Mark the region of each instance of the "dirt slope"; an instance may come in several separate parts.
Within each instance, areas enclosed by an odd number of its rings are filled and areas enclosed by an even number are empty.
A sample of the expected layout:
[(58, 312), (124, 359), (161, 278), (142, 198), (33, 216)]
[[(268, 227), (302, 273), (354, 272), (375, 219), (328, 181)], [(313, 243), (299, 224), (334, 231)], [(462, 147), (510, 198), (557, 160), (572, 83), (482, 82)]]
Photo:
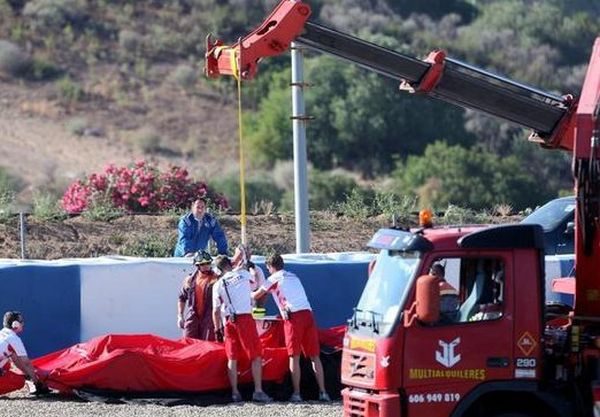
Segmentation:
[[(60, 222), (40, 222), (27, 218), (26, 247), (27, 257), (33, 259), (51, 259), (139, 253), (140, 255), (153, 250), (171, 251), (176, 238), (177, 217), (161, 216), (127, 216), (108, 222), (96, 222), (80, 217), (73, 218)], [(367, 221), (357, 221), (327, 213), (311, 213), (311, 252), (340, 252), (365, 250), (367, 242), (378, 228), (389, 225), (384, 218), (374, 218)], [(295, 227), (293, 215), (260, 215), (249, 217), (247, 226), (249, 242), (256, 254), (266, 254), (272, 251), (287, 253), (295, 253)], [(20, 258), (19, 220), (15, 218), (5, 224), (0, 224), (0, 258)], [(220, 220), (231, 244), (240, 243), (240, 231), (239, 216), (223, 215)]]
[[(0, 166), (21, 181), (20, 202), (30, 203), (33, 190), (43, 189), (64, 190), (70, 182), (85, 175), (102, 170), (108, 164), (126, 165), (141, 159), (153, 160), (161, 167), (174, 164), (186, 167), (194, 178), (206, 180), (223, 172), (224, 166), (234, 170), (237, 166), (237, 121), (234, 104), (205, 93), (188, 95), (159, 84), (152, 91), (153, 96), (143, 103), (134, 94), (125, 104), (116, 106), (114, 102), (100, 98), (67, 106), (55, 97), (55, 85), (9, 82), (0, 78)], [(163, 151), (144, 152), (136, 140), (145, 131), (155, 132), (160, 138)], [(88, 127), (100, 134), (75, 135), (69, 125), (76, 120), (85, 121)], [(180, 152), (183, 148), (191, 149), (187, 155)]]

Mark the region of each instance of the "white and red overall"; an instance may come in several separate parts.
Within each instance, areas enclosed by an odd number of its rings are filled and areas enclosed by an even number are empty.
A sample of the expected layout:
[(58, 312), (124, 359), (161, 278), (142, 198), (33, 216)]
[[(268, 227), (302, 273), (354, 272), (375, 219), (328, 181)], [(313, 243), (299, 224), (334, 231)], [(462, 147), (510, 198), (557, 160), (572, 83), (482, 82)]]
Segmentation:
[(4, 327), (0, 332), (0, 395), (21, 389), (25, 383), (25, 379), (24, 375), (15, 373), (10, 370), (11, 366), (10, 355), (15, 354), (18, 356), (27, 356), (27, 353), (23, 344), (19, 336), (12, 330)]

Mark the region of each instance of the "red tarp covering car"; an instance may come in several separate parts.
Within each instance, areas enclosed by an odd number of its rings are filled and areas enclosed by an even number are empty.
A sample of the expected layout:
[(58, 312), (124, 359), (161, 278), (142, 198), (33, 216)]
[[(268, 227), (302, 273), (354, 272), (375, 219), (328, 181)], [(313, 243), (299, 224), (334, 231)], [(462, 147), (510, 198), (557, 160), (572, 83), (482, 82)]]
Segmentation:
[[(70, 392), (77, 389), (95, 389), (130, 392), (157, 392), (161, 391), (182, 392), (204, 392), (229, 388), (226, 370), (226, 358), (223, 344), (189, 339), (171, 340), (152, 335), (106, 335), (39, 358), (34, 360), (34, 366), (47, 375), (47, 382), (49, 386), (62, 392)], [(263, 361), (263, 380), (268, 381), (282, 381), (288, 369), (288, 358), (283, 343), (283, 333), (281, 324), (277, 323), (260, 336), (264, 348)], [(345, 327), (340, 326), (320, 331), (320, 338), (329, 348), (340, 349)], [(238, 361), (240, 383), (251, 382), (250, 362), (246, 359)]]

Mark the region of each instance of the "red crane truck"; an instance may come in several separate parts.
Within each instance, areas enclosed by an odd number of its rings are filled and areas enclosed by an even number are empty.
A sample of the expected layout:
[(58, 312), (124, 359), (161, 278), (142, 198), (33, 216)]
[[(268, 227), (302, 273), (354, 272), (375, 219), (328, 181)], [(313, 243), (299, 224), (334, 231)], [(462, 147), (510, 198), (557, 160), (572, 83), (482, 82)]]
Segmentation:
[[(435, 51), (422, 61), (308, 21), (311, 7), (302, 1), (283, 0), (257, 29), (231, 46), (207, 37), (206, 68), (207, 76), (236, 75), (247, 81), (256, 75), (259, 59), (285, 52), (292, 41), (311, 49), (328, 53), (399, 81), (401, 89), (416, 92), (502, 118), (532, 129), (531, 139), (546, 148), (561, 149), (572, 152), (576, 199), (576, 280), (553, 280), (553, 290), (575, 294), (575, 306), (545, 306), (544, 244), (540, 226), (520, 224), (491, 227), (424, 227), (417, 229), (379, 229), (369, 244), (380, 251), (347, 330), (342, 358), (343, 406), (345, 416), (360, 417), (437, 417), (477, 417), (600, 416), (600, 215), (600, 38), (596, 40), (580, 97), (556, 96), (446, 57), (444, 51)], [(433, 263), (442, 264), (447, 282), (459, 292), (454, 311), (441, 306), (440, 278), (429, 274)]]

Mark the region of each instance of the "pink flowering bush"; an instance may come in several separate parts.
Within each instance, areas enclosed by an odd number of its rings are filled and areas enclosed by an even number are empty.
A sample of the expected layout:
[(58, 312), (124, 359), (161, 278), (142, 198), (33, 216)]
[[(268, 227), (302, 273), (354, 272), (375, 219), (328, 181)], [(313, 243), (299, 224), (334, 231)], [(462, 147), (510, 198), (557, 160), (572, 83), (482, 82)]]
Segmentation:
[(141, 161), (130, 167), (118, 167), (112, 164), (106, 167), (103, 173), (92, 173), (86, 179), (73, 182), (66, 190), (61, 201), (62, 206), (67, 213), (72, 214), (82, 213), (94, 203), (109, 203), (115, 207), (131, 213), (151, 213), (180, 208), (184, 209), (189, 207), (193, 199), (202, 196), (208, 197), (215, 206), (221, 209), (228, 209), (228, 203), (225, 197), (210, 190), (205, 182), (193, 180), (185, 169), (173, 165), (165, 172), (160, 172), (158, 168), (152, 164), (145, 161)]

